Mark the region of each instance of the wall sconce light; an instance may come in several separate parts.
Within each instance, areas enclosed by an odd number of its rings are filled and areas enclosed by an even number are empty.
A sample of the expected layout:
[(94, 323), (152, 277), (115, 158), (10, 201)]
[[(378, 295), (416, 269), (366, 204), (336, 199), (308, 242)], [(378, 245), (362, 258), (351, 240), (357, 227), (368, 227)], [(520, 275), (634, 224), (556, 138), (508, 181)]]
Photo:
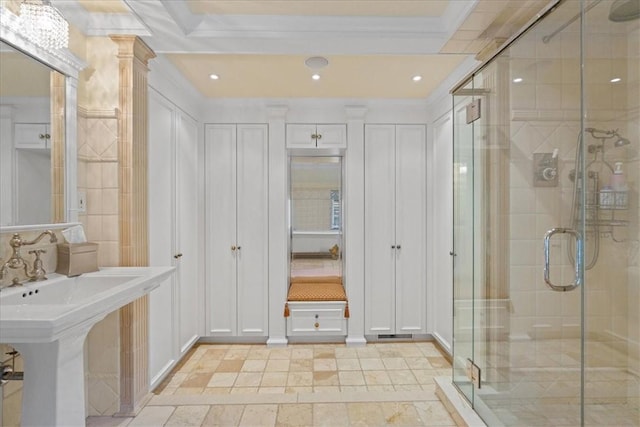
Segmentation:
[(20, 33), (26, 38), (35, 44), (49, 50), (56, 49), (67, 48), (69, 39), (69, 30), (68, 23), (56, 8), (52, 6), (49, 0), (23, 0), (20, 7), (19, 24), (20, 22)]

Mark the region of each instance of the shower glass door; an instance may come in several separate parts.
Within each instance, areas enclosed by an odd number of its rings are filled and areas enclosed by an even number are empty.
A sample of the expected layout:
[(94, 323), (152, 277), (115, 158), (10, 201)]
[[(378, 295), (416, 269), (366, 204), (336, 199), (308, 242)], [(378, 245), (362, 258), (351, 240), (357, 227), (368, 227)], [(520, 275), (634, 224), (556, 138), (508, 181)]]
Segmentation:
[[(479, 70), (454, 93), (454, 382), (488, 425), (580, 425), (583, 421), (583, 399), (584, 291), (584, 252), (593, 253), (593, 233), (585, 230), (586, 215), (593, 205), (587, 199), (587, 179), (584, 173), (587, 145), (582, 143), (584, 113), (581, 66), (582, 62), (581, 1), (566, 1), (561, 3), (499, 55)], [(546, 37), (577, 14), (577, 18), (560, 33)]]

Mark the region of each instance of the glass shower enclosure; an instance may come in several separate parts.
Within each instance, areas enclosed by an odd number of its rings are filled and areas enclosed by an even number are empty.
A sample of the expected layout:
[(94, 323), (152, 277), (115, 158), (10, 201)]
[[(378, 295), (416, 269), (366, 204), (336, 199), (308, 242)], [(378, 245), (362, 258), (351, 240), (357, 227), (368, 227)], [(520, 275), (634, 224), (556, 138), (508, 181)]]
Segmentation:
[(453, 90), (454, 128), (454, 298), (453, 382), (488, 425), (544, 426), (595, 425), (640, 426), (640, 165), (640, 2), (633, 0), (568, 0), (551, 3), (532, 24)]

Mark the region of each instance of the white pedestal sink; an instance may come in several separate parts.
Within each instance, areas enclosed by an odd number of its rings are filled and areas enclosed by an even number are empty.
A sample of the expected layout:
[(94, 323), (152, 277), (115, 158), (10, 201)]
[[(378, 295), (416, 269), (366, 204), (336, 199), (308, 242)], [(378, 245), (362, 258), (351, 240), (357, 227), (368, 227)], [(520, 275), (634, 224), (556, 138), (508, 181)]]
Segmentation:
[(84, 370), (83, 347), (85, 339), (92, 326), (111, 312), (150, 292), (172, 273), (174, 267), (117, 267), (105, 269), (73, 278), (51, 274), (48, 281), (28, 283), (21, 287), (3, 289), (0, 293), (0, 342), (14, 347), (23, 355), (25, 369), (22, 410), (22, 426), (85, 426)]

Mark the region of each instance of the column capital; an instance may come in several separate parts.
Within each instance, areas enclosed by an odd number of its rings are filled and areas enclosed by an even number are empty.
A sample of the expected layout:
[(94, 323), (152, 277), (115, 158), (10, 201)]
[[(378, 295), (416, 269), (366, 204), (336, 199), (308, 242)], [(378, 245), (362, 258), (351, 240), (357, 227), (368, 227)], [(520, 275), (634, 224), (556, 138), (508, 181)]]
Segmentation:
[(118, 58), (122, 59), (125, 58), (134, 58), (138, 59), (146, 65), (147, 65), (149, 60), (155, 58), (156, 54), (142, 39), (137, 36), (129, 35), (110, 35), (111, 40), (115, 42), (118, 46)]
[(286, 115), (289, 109), (289, 107), (285, 105), (270, 105), (267, 108), (268, 119), (273, 120), (279, 119), (284, 120), (286, 119)]
[(348, 120), (364, 120), (365, 116), (368, 111), (368, 107), (361, 105), (345, 106), (345, 110), (346, 114)]

